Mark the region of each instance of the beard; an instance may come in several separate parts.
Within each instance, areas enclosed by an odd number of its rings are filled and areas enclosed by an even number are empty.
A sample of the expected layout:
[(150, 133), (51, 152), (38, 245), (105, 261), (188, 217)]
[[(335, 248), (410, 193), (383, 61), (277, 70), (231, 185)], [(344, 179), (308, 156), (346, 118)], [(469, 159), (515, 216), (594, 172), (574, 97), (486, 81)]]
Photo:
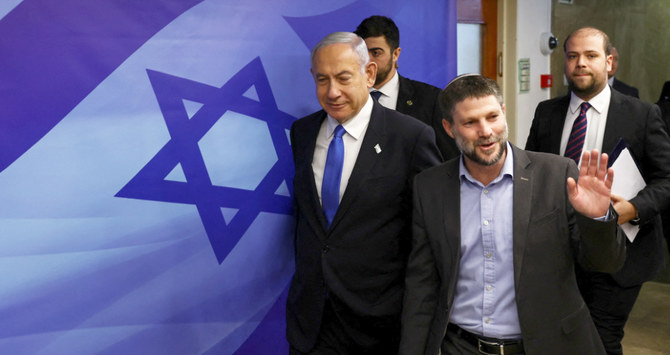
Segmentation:
[(571, 77), (568, 77), (568, 84), (569, 90), (576, 94), (577, 96), (582, 97), (592, 97), (601, 91), (603, 87), (602, 83), (599, 83), (593, 73), (590, 73), (590, 81), (581, 84), (577, 84)]
[(394, 63), (391, 57), (384, 67), (379, 67), (375, 81), (375, 86), (380, 84), (384, 82), (388, 77), (391, 71), (394, 64)]
[[(456, 144), (464, 155), (465, 156), (475, 163), (485, 166), (491, 166), (497, 164), (500, 160), (505, 152), (508, 139), (508, 128), (506, 124), (504, 132), (500, 135), (495, 135), (485, 139), (479, 139), (474, 142), (469, 142), (460, 136), (458, 135), (454, 135)], [(480, 154), (475, 148), (480, 145), (491, 144), (496, 142), (498, 146), (498, 150), (489, 154)]]

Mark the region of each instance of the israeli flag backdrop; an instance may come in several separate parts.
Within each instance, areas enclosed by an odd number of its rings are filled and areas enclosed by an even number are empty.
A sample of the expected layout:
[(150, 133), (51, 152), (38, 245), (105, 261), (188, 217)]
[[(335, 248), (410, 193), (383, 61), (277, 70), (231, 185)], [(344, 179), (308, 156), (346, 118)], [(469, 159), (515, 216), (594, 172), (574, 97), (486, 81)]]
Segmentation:
[(403, 1), (215, 0), (4, 0), (0, 2), (0, 354), (286, 354), (284, 314), (285, 296), (293, 272), (292, 159), (288, 131), (293, 120), (319, 109), (309, 68), (310, 48), (328, 32), (353, 31), (361, 20), (376, 13), (394, 18), (401, 32), (400, 74), (442, 87), (456, 74), (456, 0)]

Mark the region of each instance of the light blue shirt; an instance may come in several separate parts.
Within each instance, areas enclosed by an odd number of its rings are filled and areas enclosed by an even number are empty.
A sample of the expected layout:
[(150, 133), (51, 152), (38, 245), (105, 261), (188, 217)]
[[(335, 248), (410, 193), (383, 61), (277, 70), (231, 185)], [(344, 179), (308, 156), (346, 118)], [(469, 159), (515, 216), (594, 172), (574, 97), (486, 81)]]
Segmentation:
[(490, 337), (506, 339), (520, 339), (521, 333), (515, 299), (513, 253), (513, 156), (511, 147), (508, 142), (506, 159), (499, 176), (486, 186), (473, 178), (468, 172), (461, 156), (460, 171), (461, 255), (459, 273), (450, 320), (453, 323), (470, 332)]

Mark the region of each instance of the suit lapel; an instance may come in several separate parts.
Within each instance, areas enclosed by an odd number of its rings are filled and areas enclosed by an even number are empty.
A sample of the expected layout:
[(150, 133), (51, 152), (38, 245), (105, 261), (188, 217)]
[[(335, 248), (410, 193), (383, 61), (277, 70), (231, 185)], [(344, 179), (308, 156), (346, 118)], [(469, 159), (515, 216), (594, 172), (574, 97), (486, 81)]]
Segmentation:
[(550, 132), (550, 152), (555, 154), (560, 155), (560, 147), (562, 135), (566, 117), (568, 112), (570, 99), (570, 95), (567, 95), (556, 101), (555, 107), (551, 109), (551, 113)]
[(378, 102), (374, 101), (369, 124), (367, 129), (357, 158), (341, 202), (332, 223), (331, 228), (335, 227), (339, 221), (347, 212), (351, 207), (359, 194), (359, 189), (363, 183), (371, 174), (382, 155), (377, 153), (374, 146), (378, 145), (384, 148), (386, 140), (386, 122), (384, 116), (384, 109)]
[(443, 228), (445, 235), (444, 239), (443, 249), (439, 251), (440, 255), (449, 255), (450, 258), (444, 258), (439, 262), (445, 265), (455, 265), (453, 269), (447, 269), (453, 275), (442, 275), (451, 281), (448, 289), (447, 299), (449, 304), (453, 301), (454, 293), (456, 287), (457, 277), (451, 277), (457, 275), (458, 263), (460, 259), (461, 241), (461, 223), (460, 178), (459, 174), (460, 158), (451, 160), (440, 167), (446, 169), (447, 181), (439, 181), (435, 188), (436, 195), (441, 197), (442, 205), (430, 213), (437, 213), (436, 220), (443, 220)]
[[(624, 136), (625, 130), (629, 129), (630, 125), (626, 122), (622, 115), (621, 108), (622, 110), (622, 102), (621, 98), (624, 94), (619, 93), (615, 90), (611, 90), (611, 96), (604, 136), (603, 135), (602, 151), (609, 154), (616, 145), (620, 137)], [(633, 117), (629, 117), (626, 119), (636, 119)], [(619, 131), (624, 129), (624, 132)]]
[[(443, 226), (448, 244), (454, 260), (458, 260), (458, 256), (460, 252), (461, 237), (460, 236), (461, 227), (460, 204), (460, 179), (459, 174), (460, 158), (446, 163), (445, 167), (447, 170), (447, 181), (439, 183), (438, 187), (441, 188), (442, 202), (441, 211), (435, 211), (439, 213), (438, 220), (443, 220)], [(455, 238), (449, 236), (456, 236)]]
[(524, 252), (528, 236), (527, 232), (528, 230), (531, 208), (533, 176), (533, 171), (530, 159), (524, 151), (512, 146), (512, 150), (514, 161), (513, 211), (513, 238), (514, 274), (515, 284), (519, 286), (519, 279), (523, 263)]
[(319, 235), (325, 236), (326, 226), (326, 220), (319, 200), (312, 167), (312, 163), (316, 141), (322, 122), (327, 117), (324, 111), (318, 118), (311, 121), (309, 126), (306, 127), (306, 131), (297, 133), (302, 134), (310, 139), (305, 148), (302, 152), (302, 156), (295, 159), (298, 161), (306, 162), (298, 172), (297, 170), (295, 179), (301, 183), (306, 184), (305, 189), (309, 193), (297, 195), (295, 197), (301, 200), (298, 205), (307, 207), (303, 213), (307, 218), (309, 222), (315, 230), (321, 230), (325, 232)]
[(396, 110), (410, 115), (414, 114), (414, 100), (413, 102), (414, 94), (414, 89), (409, 80), (403, 77), (398, 74), (399, 78), (399, 91), (396, 106)]

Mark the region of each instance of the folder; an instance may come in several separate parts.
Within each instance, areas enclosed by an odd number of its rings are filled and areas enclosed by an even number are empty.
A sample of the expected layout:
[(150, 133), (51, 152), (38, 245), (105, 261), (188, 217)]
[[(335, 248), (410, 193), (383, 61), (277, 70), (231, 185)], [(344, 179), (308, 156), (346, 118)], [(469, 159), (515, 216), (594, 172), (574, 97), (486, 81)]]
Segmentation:
[[(627, 200), (634, 198), (646, 185), (641, 173), (638, 165), (624, 140), (620, 139), (611, 153), (608, 165), (614, 169), (614, 176), (611, 193), (622, 197)], [(640, 228), (638, 225), (634, 225), (629, 222), (620, 226), (632, 244)]]

